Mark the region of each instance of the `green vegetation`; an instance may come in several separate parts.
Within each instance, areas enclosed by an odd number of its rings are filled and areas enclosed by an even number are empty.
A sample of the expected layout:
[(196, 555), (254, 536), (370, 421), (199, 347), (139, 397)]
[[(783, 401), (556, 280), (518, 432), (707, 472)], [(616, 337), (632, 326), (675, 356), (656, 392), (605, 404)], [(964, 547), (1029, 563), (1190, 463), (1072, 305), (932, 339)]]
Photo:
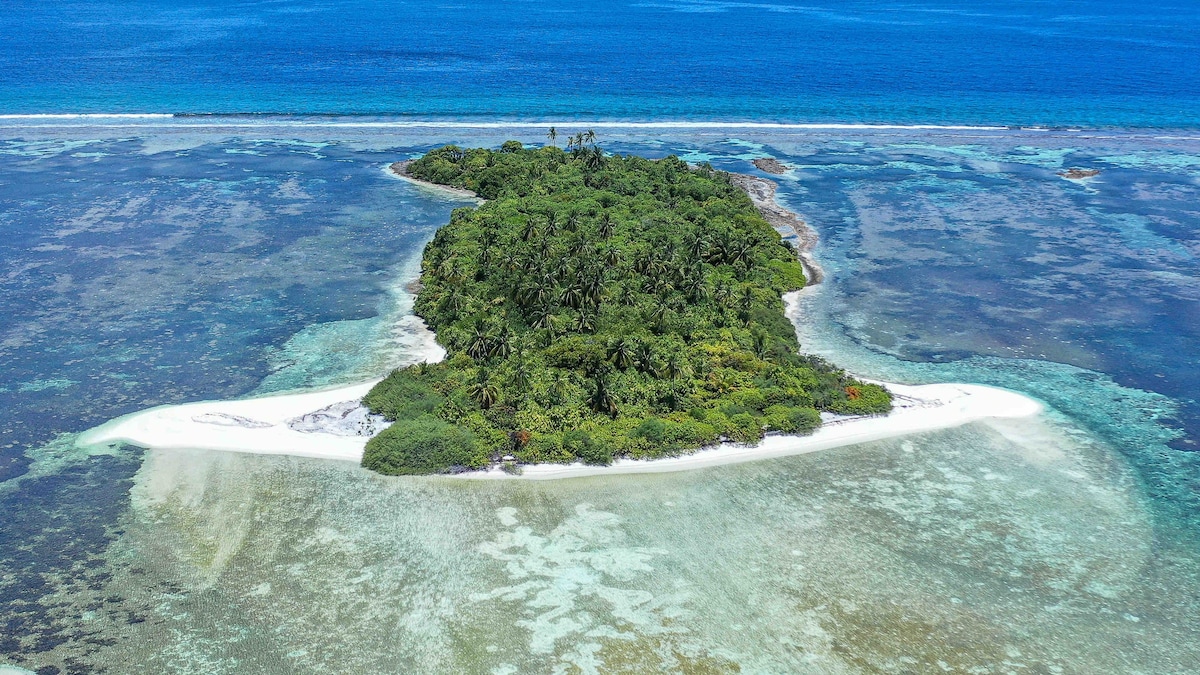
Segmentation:
[(489, 201), (478, 208), (458, 208), (425, 249), (416, 311), (435, 332), (448, 353), (446, 361), (394, 371), (364, 398), (371, 410), (397, 422), (368, 443), (363, 465), (386, 474), (428, 473), (486, 466), (508, 454), (525, 463), (578, 461), (604, 465), (621, 456), (645, 458), (679, 454), (726, 439), (754, 444), (767, 432), (806, 433), (820, 425), (819, 410), (848, 414), (879, 414), (891, 409), (890, 395), (879, 386), (858, 382), (820, 359), (799, 354), (793, 327), (784, 314), (781, 294), (804, 286), (803, 270), (793, 252), (726, 175), (706, 165), (694, 169), (675, 157), (654, 161), (632, 156), (605, 156), (589, 133), (571, 136), (566, 151), (552, 146), (529, 150), (510, 140), (498, 151), (442, 147), (408, 166), (415, 178), (474, 191)]

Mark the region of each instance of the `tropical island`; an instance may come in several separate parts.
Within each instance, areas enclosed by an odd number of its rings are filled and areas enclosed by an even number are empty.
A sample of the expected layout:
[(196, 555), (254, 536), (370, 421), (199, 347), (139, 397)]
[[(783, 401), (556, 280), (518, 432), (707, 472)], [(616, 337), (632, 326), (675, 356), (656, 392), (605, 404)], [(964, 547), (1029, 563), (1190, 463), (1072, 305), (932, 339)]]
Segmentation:
[(860, 416), (888, 413), (893, 399), (883, 386), (857, 380), (822, 359), (801, 354), (793, 326), (785, 315), (782, 295), (805, 286), (804, 268), (794, 249), (776, 232), (729, 175), (704, 164), (694, 168), (673, 156), (658, 160), (602, 153), (590, 135), (573, 136), (566, 150), (551, 146), (529, 149), (512, 140), (497, 150), (442, 147), (400, 167), (409, 178), (474, 193), (486, 202), (457, 209), (425, 248), (415, 309), (448, 353), (444, 361), (396, 369), (362, 399), (370, 411), (393, 423), (366, 443), (362, 465), (385, 474), (422, 474), (482, 469), (494, 464), (582, 463), (604, 465), (618, 458), (649, 459), (674, 456), (728, 441), (754, 445), (768, 433), (806, 434), (821, 425), (821, 412)]
[[(575, 134), (565, 152), (555, 147), (528, 149), (513, 141), (494, 151), (447, 147), (387, 168), (388, 175), (479, 207), (457, 209), (424, 250), (420, 276), (405, 286), (417, 295), (414, 308), (428, 323), (416, 321), (403, 359), (415, 365), (394, 371), (385, 379), (238, 399), (161, 406), (123, 416), (78, 435), (80, 447), (127, 443), (155, 451), (220, 451), (349, 461), (390, 474), (445, 474), (474, 479), (557, 479), (606, 474), (678, 471), (807, 453), (989, 420), (1037, 415), (1042, 405), (1020, 394), (982, 385), (949, 383), (915, 385), (861, 382), (820, 359), (800, 354), (792, 322), (803, 287), (821, 281), (821, 269), (810, 253), (816, 234), (778, 201), (772, 180), (688, 165), (673, 156), (655, 161), (630, 156), (605, 156), (587, 135)], [(777, 233), (796, 234), (793, 247)]]

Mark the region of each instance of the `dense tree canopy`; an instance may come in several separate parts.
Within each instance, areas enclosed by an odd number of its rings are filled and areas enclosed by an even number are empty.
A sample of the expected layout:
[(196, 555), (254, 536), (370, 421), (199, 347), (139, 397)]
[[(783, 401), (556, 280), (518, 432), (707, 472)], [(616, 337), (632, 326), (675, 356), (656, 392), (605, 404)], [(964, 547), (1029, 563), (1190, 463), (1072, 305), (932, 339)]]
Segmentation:
[(367, 395), (367, 406), (397, 423), (369, 442), (363, 465), (385, 473), (424, 473), (486, 466), (508, 454), (525, 463), (581, 461), (604, 464), (619, 456), (644, 458), (678, 454), (727, 439), (754, 444), (767, 432), (806, 433), (820, 425), (819, 410), (850, 414), (884, 413), (891, 408), (890, 395), (881, 387), (856, 381), (819, 358), (799, 354), (793, 325), (784, 315), (781, 294), (804, 286), (803, 270), (795, 254), (726, 175), (705, 165), (695, 169), (673, 156), (655, 161), (633, 156), (606, 156), (585, 135), (572, 136), (568, 152), (551, 146), (528, 150), (512, 140), (496, 151), (445, 146), (408, 165), (412, 177), (473, 191), (488, 201), (477, 208), (458, 208), (425, 249), (416, 311), (436, 333), (449, 355), (445, 361), (395, 371)]

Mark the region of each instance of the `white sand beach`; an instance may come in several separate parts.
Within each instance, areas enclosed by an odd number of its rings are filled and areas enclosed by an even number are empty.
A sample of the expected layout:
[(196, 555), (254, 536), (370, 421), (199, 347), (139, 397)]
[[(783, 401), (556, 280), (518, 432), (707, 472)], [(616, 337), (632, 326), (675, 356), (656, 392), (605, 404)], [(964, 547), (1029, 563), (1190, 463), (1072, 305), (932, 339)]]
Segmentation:
[[(200, 449), (267, 454), (280, 454), (360, 462), (368, 436), (352, 435), (355, 425), (343, 423), (364, 412), (356, 404), (376, 382), (370, 382), (327, 390), (230, 401), (203, 402), (155, 408), (120, 418), (83, 434), (80, 444), (125, 442), (152, 450)], [(991, 418), (1013, 418), (1037, 415), (1043, 408), (1037, 401), (1016, 393), (988, 386), (961, 384), (902, 385), (881, 382), (895, 394), (895, 409), (890, 415), (832, 420), (809, 436), (769, 436), (756, 446), (722, 445), (683, 456), (651, 460), (620, 459), (611, 466), (561, 465), (532, 465), (523, 467), (523, 473), (517, 476), (497, 469), (459, 474), (462, 478), (555, 479), (604, 474), (680, 471), (799, 454), (938, 429), (944, 429)]]

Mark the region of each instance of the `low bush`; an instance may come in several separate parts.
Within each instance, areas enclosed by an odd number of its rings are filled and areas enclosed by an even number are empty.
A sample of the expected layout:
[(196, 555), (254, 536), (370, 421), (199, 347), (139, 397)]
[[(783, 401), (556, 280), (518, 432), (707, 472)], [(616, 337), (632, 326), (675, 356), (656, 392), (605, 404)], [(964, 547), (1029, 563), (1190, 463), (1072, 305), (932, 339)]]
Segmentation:
[(486, 467), (491, 458), (479, 446), (475, 434), (466, 429), (427, 415), (416, 419), (399, 421), (368, 441), (362, 463), (365, 468), (389, 475), (413, 475), (451, 472), (458, 468), (475, 469)]

